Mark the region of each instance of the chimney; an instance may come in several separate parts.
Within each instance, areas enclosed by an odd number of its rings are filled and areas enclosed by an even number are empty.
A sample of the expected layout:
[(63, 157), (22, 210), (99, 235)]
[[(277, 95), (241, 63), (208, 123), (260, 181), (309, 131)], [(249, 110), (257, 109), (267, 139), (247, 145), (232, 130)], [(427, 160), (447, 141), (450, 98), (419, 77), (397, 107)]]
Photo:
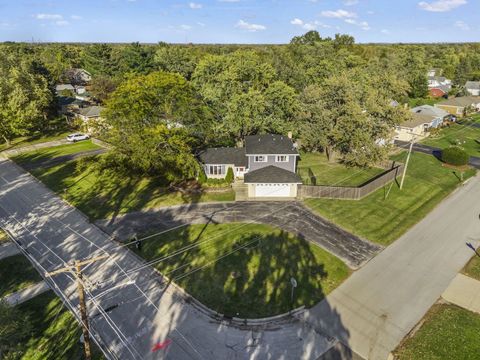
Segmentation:
[(292, 131), (289, 131), (287, 135), (289, 139), (292, 139), (293, 138), (293, 134)]

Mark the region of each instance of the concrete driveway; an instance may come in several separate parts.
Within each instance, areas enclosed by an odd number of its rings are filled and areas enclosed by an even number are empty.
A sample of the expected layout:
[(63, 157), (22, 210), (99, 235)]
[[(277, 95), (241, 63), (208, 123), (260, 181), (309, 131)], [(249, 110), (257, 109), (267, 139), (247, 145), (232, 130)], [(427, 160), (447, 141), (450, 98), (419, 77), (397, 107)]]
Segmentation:
[(276, 226), (314, 243), (345, 261), (353, 269), (357, 269), (366, 263), (380, 251), (382, 247), (359, 238), (342, 229), (319, 216), (314, 214), (298, 202), (240, 202), (234, 203), (196, 204), (163, 208), (142, 212), (131, 213), (111, 220), (98, 221), (97, 224), (106, 231), (121, 239), (127, 239), (134, 233), (146, 233), (169, 229), (183, 224), (214, 223), (251, 222), (268, 224)]

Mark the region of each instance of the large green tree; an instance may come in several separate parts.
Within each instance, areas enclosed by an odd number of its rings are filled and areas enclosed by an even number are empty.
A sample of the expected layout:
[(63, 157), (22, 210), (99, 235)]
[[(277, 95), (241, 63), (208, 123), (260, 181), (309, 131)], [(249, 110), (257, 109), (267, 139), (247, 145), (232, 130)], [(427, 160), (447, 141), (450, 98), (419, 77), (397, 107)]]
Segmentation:
[(204, 106), (189, 83), (180, 75), (161, 72), (155, 72), (150, 74), (132, 77), (120, 84), (117, 89), (108, 99), (104, 115), (109, 129), (109, 138), (116, 152), (134, 167), (143, 172), (165, 176), (170, 181), (178, 180), (192, 177), (196, 175), (196, 162), (192, 153), (192, 146), (194, 142), (194, 136), (198, 136), (204, 133), (208, 112), (204, 111)]
[(21, 357), (24, 350), (18, 344), (29, 336), (32, 329), (32, 325), (29, 319), (21, 314), (18, 310), (5, 302), (0, 300), (0, 359), (10, 360), (22, 358)]
[(48, 112), (53, 100), (53, 95), (48, 83), (48, 79), (41, 73), (43, 69), (30, 59), (23, 59), (19, 62), (13, 57), (6, 55), (0, 61), (0, 136), (8, 145), (14, 137), (28, 134), (32, 129), (39, 128), (46, 123)]

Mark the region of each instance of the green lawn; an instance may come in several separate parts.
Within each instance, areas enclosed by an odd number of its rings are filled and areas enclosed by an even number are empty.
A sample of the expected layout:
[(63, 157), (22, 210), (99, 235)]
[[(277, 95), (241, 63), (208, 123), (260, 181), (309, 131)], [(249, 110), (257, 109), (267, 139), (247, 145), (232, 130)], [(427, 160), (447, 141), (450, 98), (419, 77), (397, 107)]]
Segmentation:
[(17, 148), (30, 145), (46, 142), (58, 140), (65, 139), (67, 135), (71, 133), (72, 131), (59, 130), (61, 131), (55, 131), (44, 134), (38, 133), (30, 136), (20, 137), (13, 140), (9, 146), (5, 143), (0, 143), (0, 151)]
[(396, 359), (403, 360), (451, 360), (455, 359), (470, 360), (475, 360), (479, 358), (480, 350), (480, 342), (478, 338), (480, 326), (480, 315), (452, 305), (434, 305), (425, 318), (425, 322), (414, 336), (408, 339), (395, 351)]
[[(442, 166), (442, 163), (432, 156), (413, 152), (406, 177), (403, 191), (394, 183), (387, 199), (383, 199), (389, 187), (380, 189), (359, 201), (347, 200), (317, 199), (308, 199), (304, 201), (310, 208), (349, 231), (359, 236), (383, 245), (387, 245), (391, 243), (424, 217), (461, 183), (452, 170)], [(394, 160), (404, 161), (407, 153), (403, 152), (393, 157)], [(475, 170), (469, 170), (465, 175), (465, 179), (475, 174)]]
[(9, 241), (9, 239), (6, 233), (1, 229), (0, 230), (0, 245)]
[(131, 176), (112, 170), (99, 172), (94, 170), (93, 164), (95, 157), (85, 167), (78, 167), (79, 161), (73, 161), (47, 168), (34, 169), (32, 173), (50, 188), (78, 208), (92, 219), (102, 219), (128, 212), (157, 207), (199, 202), (234, 201), (234, 192), (230, 190), (217, 192), (205, 192), (197, 194), (183, 194), (179, 192), (169, 191), (165, 184), (154, 178)]
[(2, 259), (0, 262), (0, 298), (17, 291), (21, 290), (42, 280), (42, 278), (26, 258), (21, 254)]
[(101, 147), (95, 144), (90, 140), (69, 144), (67, 144), (33, 151), (25, 153), (12, 157), (12, 160), (21, 165), (30, 164), (40, 163), (44, 161), (67, 155), (75, 154), (77, 153), (101, 149)]
[(480, 128), (473, 127), (471, 124), (466, 122), (464, 125), (458, 124), (454, 124), (449, 127), (441, 129), (438, 133), (427, 138), (421, 141), (423, 144), (436, 147), (443, 149), (452, 145), (459, 145), (465, 148), (466, 151), (472, 156), (480, 157), (480, 143), (476, 140), (480, 141)]
[(329, 163), (325, 154), (317, 153), (302, 153), (301, 158), (298, 164), (298, 172), (306, 184), (309, 183), (310, 176), (309, 168), (316, 178), (316, 185), (330, 185), (334, 184), (340, 186), (359, 186), (377, 175), (381, 174), (385, 170), (378, 168), (362, 169), (354, 168), (350, 168), (338, 163)]
[(480, 280), (480, 258), (476, 255), (471, 258), (471, 259), (467, 264), (463, 270), (463, 273), (468, 276), (469, 276), (478, 280)]
[[(25, 351), (23, 355), (20, 359), (25, 360), (80, 360), (84, 359), (83, 350), (83, 345), (79, 342), (81, 330), (73, 316), (63, 305), (60, 299), (59, 300), (51, 290), (17, 306), (22, 314), (29, 317), (33, 327), (33, 331), (30, 337), (23, 342), (22, 347)], [(98, 360), (103, 359), (103, 356), (95, 346), (93, 352), (93, 359)]]
[[(143, 242), (143, 246), (140, 252), (133, 247), (134, 250), (147, 260), (156, 259), (193, 244), (200, 245), (169, 259), (158, 263), (155, 267), (208, 307), (226, 315), (250, 318), (258, 318), (280, 314), (302, 305), (309, 307), (317, 303), (349, 276), (349, 269), (342, 261), (318, 247), (281, 230), (266, 225), (233, 223), (227, 224), (194, 225), (175, 230)], [(290, 280), (293, 275), (299, 284), (295, 292), (294, 303), (291, 302), (291, 289)], [(228, 254), (217, 262), (214, 260)]]

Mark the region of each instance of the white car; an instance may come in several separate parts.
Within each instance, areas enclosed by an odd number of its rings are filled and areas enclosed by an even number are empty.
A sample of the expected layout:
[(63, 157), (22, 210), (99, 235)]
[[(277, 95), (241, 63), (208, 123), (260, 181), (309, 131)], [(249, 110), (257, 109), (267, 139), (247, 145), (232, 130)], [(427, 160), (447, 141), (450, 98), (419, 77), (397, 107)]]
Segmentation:
[(67, 141), (71, 142), (75, 142), (89, 139), (90, 137), (89, 135), (81, 133), (75, 133), (67, 136)]

